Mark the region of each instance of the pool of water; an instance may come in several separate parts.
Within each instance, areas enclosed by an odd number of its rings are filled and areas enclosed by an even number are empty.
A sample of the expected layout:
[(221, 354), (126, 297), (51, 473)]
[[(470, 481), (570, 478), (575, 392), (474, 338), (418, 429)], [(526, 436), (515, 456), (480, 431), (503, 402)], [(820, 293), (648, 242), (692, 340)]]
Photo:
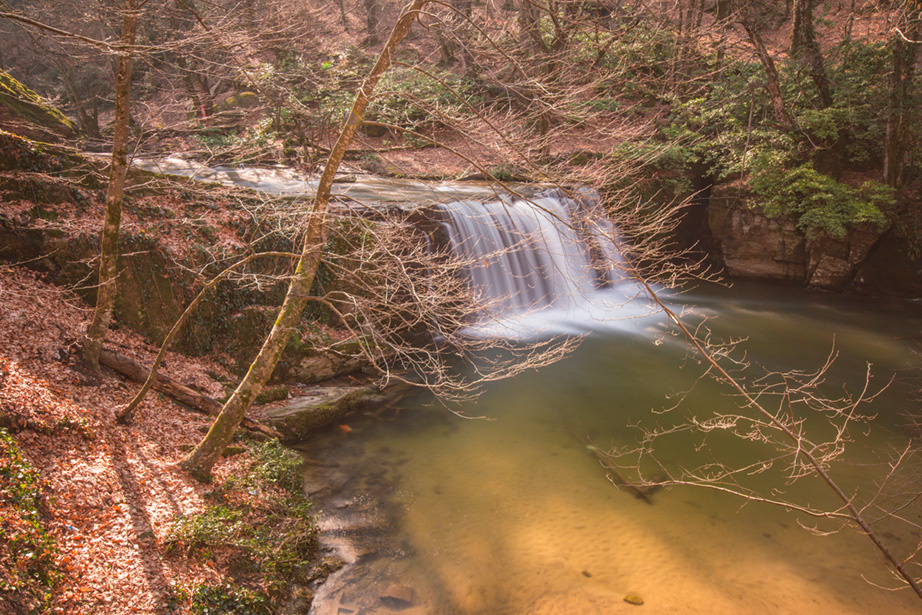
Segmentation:
[[(862, 614), (919, 612), (922, 604), (912, 593), (879, 589), (897, 585), (867, 538), (848, 530), (823, 537), (807, 530), (818, 522), (806, 515), (701, 488), (677, 487), (652, 493), (649, 503), (617, 488), (588, 446), (607, 449), (636, 443), (639, 425), (669, 427), (737, 403), (722, 386), (702, 378), (703, 367), (667, 329), (662, 318), (654, 317), (619, 327), (599, 327), (573, 355), (553, 366), (492, 385), (476, 404), (445, 409), (422, 395), (348, 420), (348, 430), (335, 426), (303, 443), (308, 488), (320, 512), (323, 545), (348, 563), (319, 590), (311, 613), (529, 614), (644, 613), (728, 614), (733, 613)], [(823, 384), (828, 392), (860, 391), (870, 361), (874, 385), (894, 380), (868, 411), (878, 415), (870, 430), (853, 429), (850, 453), (832, 468), (847, 489), (870, 489), (893, 449), (915, 433), (905, 413), (918, 411), (921, 317), (918, 304), (861, 301), (770, 285), (740, 284), (733, 288), (708, 287), (680, 297), (695, 310), (692, 323), (706, 317), (715, 337), (745, 337), (749, 360), (774, 368), (815, 370), (835, 348), (840, 355)], [(670, 471), (714, 460), (743, 464), (765, 453), (763, 446), (716, 434), (681, 433), (658, 446), (659, 458)], [(827, 488), (810, 479), (788, 486), (783, 475), (769, 471), (742, 479), (745, 484), (762, 490), (781, 489), (798, 502), (831, 507)], [(881, 523), (876, 527), (898, 553), (911, 552), (920, 540), (919, 530), (902, 523)], [(684, 391), (691, 391), (678, 411), (658, 414)], [(918, 500), (901, 512), (911, 521), (922, 522)], [(824, 422), (807, 421), (808, 432), (827, 435)], [(641, 608), (624, 601), (629, 594), (644, 599)], [(836, 523), (821, 522), (819, 530), (836, 530)]]

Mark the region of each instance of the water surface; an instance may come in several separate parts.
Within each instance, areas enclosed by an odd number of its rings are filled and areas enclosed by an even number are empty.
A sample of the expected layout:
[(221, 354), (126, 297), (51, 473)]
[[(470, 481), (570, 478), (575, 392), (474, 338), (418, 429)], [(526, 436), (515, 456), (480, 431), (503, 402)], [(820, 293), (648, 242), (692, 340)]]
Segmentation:
[[(488, 416), (489, 420), (466, 420), (441, 407), (410, 400), (371, 416), (349, 417), (349, 433), (336, 427), (302, 444), (309, 463), (307, 477), (323, 517), (324, 543), (351, 563), (319, 591), (312, 613), (407, 613), (508, 615), (527, 614), (628, 613), (638, 608), (623, 601), (628, 593), (643, 597), (642, 613), (738, 613), (859, 614), (920, 612), (919, 600), (907, 592), (887, 592), (871, 584), (896, 585), (868, 540), (852, 531), (819, 537), (800, 527), (816, 523), (803, 515), (701, 489), (679, 488), (654, 492), (651, 505), (615, 487), (586, 445), (592, 442), (603, 448), (631, 444), (639, 432), (631, 425), (673, 425), (688, 416), (735, 404), (720, 386), (704, 381), (687, 398), (682, 414), (650, 414), (675, 402), (665, 397), (692, 388), (703, 369), (667, 331), (661, 318), (591, 334), (575, 354), (554, 366), (491, 386), (477, 404), (458, 408), (467, 415)], [(738, 285), (735, 289), (709, 288), (682, 297), (702, 315), (719, 316), (710, 323), (717, 336), (747, 336), (749, 357), (770, 366), (813, 370), (835, 346), (842, 355), (828, 377), (830, 390), (860, 386), (870, 360), (877, 382), (896, 377), (873, 411), (881, 413), (871, 434), (855, 433), (854, 454), (833, 469), (847, 487), (868, 487), (891, 445), (898, 446), (909, 432), (903, 412), (917, 410), (919, 346), (922, 318), (914, 303), (879, 304), (767, 285)], [(708, 439), (716, 452), (700, 448), (702, 436), (678, 437), (660, 452), (667, 466), (698, 464), (712, 456), (743, 463), (762, 451), (719, 434)], [(827, 489), (811, 480), (789, 487), (770, 472), (753, 483), (767, 489), (780, 486), (799, 501), (829, 505)], [(912, 549), (920, 534), (897, 524), (878, 527), (898, 551)], [(391, 584), (413, 587), (415, 597), (411, 607), (382, 600)], [(904, 513), (920, 522), (918, 502)]]

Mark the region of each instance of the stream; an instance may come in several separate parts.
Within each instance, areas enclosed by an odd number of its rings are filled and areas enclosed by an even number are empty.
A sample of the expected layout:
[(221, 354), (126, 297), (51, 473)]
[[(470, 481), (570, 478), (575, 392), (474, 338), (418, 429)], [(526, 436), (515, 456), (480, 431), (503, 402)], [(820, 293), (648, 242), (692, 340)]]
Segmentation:
[[(724, 386), (702, 376), (705, 369), (668, 324), (637, 296), (638, 286), (618, 273), (618, 250), (574, 233), (566, 221), (575, 207), (562, 196), (531, 190), (528, 203), (497, 193), (486, 184), (430, 183), (359, 177), (335, 185), (335, 193), (359, 200), (417, 202), (441, 207), (452, 246), (484, 264), (469, 273), (473, 284), (499, 299), (503, 312), (486, 315), (479, 334), (530, 337), (536, 332), (585, 336), (580, 348), (555, 365), (490, 385), (477, 402), (446, 408), (421, 392), (323, 431), (296, 446), (304, 453), (306, 487), (317, 508), (321, 545), (331, 560), (345, 564), (317, 589), (311, 614), (566, 615), (587, 613), (868, 615), (922, 612), (922, 602), (908, 590), (886, 591), (898, 585), (869, 539), (842, 524), (709, 489), (684, 486), (654, 491), (647, 502), (618, 487), (593, 451), (635, 446), (643, 428), (672, 432), (657, 444), (657, 457), (668, 472), (718, 462), (741, 468), (769, 455), (763, 443), (730, 436), (724, 428), (705, 435), (677, 427), (718, 410), (735, 411), (740, 404)], [(822, 294), (774, 284), (740, 282), (731, 287), (706, 285), (666, 300), (693, 325), (704, 324), (714, 340), (741, 339), (747, 362), (771, 370), (816, 370), (837, 353), (820, 386), (829, 396), (860, 393), (871, 364), (871, 390), (890, 385), (861, 411), (877, 418), (848, 432), (847, 453), (831, 465), (831, 473), (848, 493), (873, 493), (894, 453), (919, 434), (920, 366), (922, 311), (918, 302), (870, 300)], [(211, 169), (182, 159), (135, 163), (144, 168), (254, 188), (270, 194), (310, 196), (312, 182), (286, 169)], [(810, 477), (792, 482), (778, 467), (755, 467), (739, 477), (740, 484), (766, 495), (782, 493), (796, 503), (833, 510), (838, 506), (827, 486)], [(881, 520), (874, 527), (899, 556), (906, 556), (919, 546), (922, 509), (918, 497), (900, 512), (907, 524)], [(816, 440), (832, 435), (828, 421), (803, 413), (803, 430)], [(911, 494), (922, 491), (918, 458), (902, 484)], [(610, 254), (610, 271), (602, 271), (592, 254)]]
[[(920, 612), (919, 598), (907, 591), (889, 592), (873, 585), (897, 585), (869, 540), (851, 529), (821, 537), (801, 527), (817, 525), (810, 517), (701, 488), (677, 487), (653, 493), (649, 504), (614, 486), (587, 445), (592, 441), (602, 448), (629, 445), (638, 437), (631, 424), (673, 425), (678, 416), (650, 413), (675, 404), (666, 396), (694, 388), (679, 411), (684, 416), (735, 403), (721, 386), (699, 379), (702, 366), (686, 358), (683, 344), (661, 343), (648, 322), (643, 333), (609, 329), (590, 335), (573, 355), (548, 368), (494, 384), (476, 404), (459, 410), (485, 419), (465, 419), (421, 397), (375, 415), (350, 417), (348, 432), (335, 427), (300, 444), (308, 461), (307, 480), (322, 519), (323, 543), (349, 564), (320, 589), (311, 613), (541, 614), (628, 613), (638, 608), (624, 601), (629, 594), (643, 598), (643, 613), (734, 614), (887, 614)], [(849, 455), (832, 469), (847, 488), (868, 488), (881, 474), (892, 448), (907, 439), (905, 411), (918, 411), (920, 313), (914, 304), (859, 301), (772, 285), (741, 283), (732, 288), (704, 287), (680, 299), (708, 317), (715, 332), (746, 336), (750, 359), (769, 366), (812, 370), (822, 365), (834, 344), (841, 356), (827, 376), (831, 387), (861, 387), (868, 360), (874, 364), (875, 383), (896, 379), (872, 407), (879, 414), (868, 434), (856, 429)], [(834, 507), (825, 486), (809, 480), (786, 487), (783, 477), (768, 471), (752, 483), (765, 490), (781, 487), (796, 500)], [(671, 468), (707, 460), (695, 450), (703, 438), (680, 434), (661, 450), (661, 460)], [(724, 462), (748, 463), (753, 443), (714, 436), (708, 442)], [(882, 524), (876, 527), (902, 554), (913, 549), (921, 536), (904, 525)], [(413, 588), (413, 603), (396, 606), (389, 597), (395, 586)], [(917, 523), (922, 522), (918, 500), (903, 513)], [(822, 523), (821, 530), (838, 529), (838, 524)]]

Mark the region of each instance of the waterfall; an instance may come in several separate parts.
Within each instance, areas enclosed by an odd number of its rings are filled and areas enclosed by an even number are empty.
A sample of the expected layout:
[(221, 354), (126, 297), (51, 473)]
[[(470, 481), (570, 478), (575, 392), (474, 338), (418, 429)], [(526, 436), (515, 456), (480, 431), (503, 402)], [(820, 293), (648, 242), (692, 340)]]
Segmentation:
[(601, 322), (611, 319), (638, 291), (638, 286), (627, 278), (625, 262), (618, 249), (615, 225), (592, 205), (592, 199), (574, 200), (556, 189), (528, 199), (508, 197), (491, 202), (459, 201), (438, 206), (442, 228), (455, 255), (470, 264), (467, 271), (472, 285), (486, 307), (476, 328), (488, 335), (533, 335), (539, 332), (572, 332), (595, 328)]

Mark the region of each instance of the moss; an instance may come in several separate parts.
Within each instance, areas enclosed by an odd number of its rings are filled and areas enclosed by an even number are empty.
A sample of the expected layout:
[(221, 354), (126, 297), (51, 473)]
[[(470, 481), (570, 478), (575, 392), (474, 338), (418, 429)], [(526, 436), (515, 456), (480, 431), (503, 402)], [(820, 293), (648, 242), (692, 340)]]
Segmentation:
[(56, 133), (71, 135), (76, 131), (73, 124), (66, 116), (43, 99), (39, 95), (4, 71), (0, 68), (0, 104), (9, 110), (14, 116)]
[(13, 169), (45, 173), (59, 173), (65, 168), (65, 163), (75, 163), (76, 155), (64, 155), (59, 152), (52, 152), (50, 148), (43, 144), (22, 136), (0, 129), (0, 169), (9, 170)]
[(268, 411), (265, 417), (265, 422), (283, 434), (286, 441), (294, 442), (302, 439), (309, 434), (338, 420), (342, 417), (375, 399), (375, 391), (369, 387), (325, 387), (311, 396), (302, 397), (283, 407)]
[(260, 405), (282, 400), (287, 399), (289, 394), (288, 390), (286, 386), (277, 386), (266, 389), (256, 397), (254, 404), (256, 405)]

